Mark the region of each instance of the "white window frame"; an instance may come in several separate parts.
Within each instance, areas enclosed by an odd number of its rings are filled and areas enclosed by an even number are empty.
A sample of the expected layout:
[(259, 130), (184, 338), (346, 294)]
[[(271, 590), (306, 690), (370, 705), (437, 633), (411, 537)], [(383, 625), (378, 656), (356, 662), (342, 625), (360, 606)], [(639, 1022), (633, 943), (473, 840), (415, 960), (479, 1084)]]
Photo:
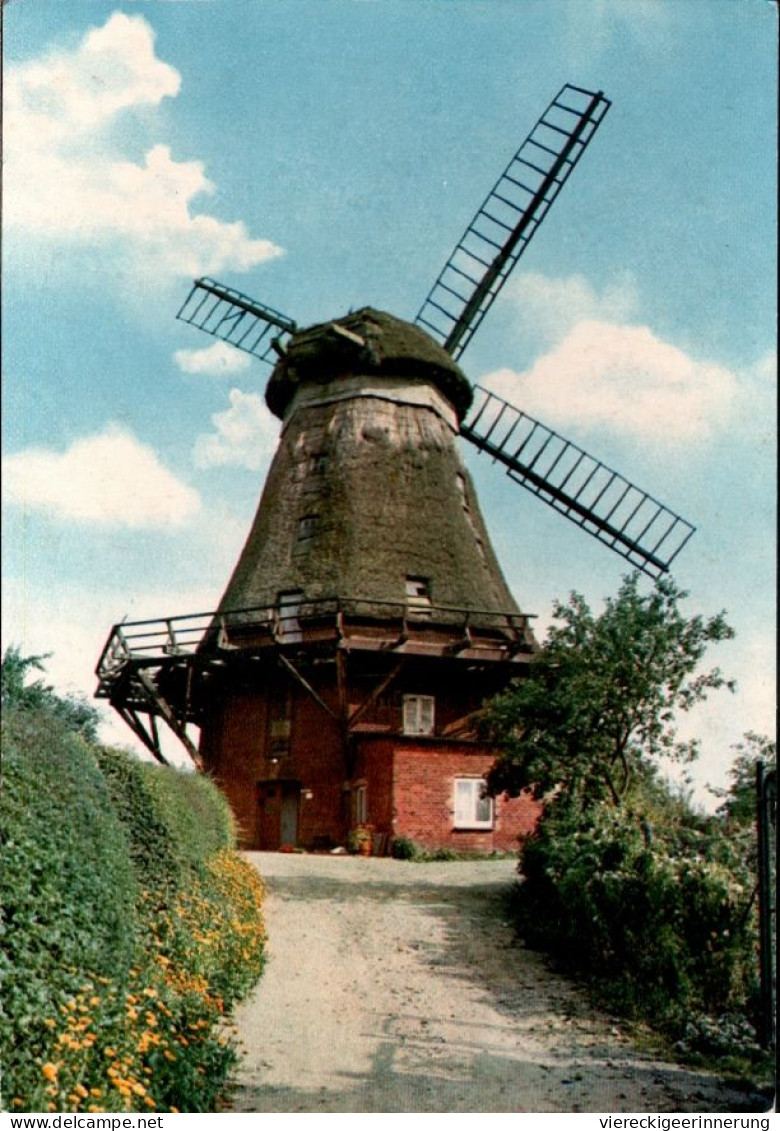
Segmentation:
[(435, 731), (435, 698), (429, 695), (405, 694), (403, 698), (403, 734), (408, 735), (433, 735)]
[(485, 795), (486, 782), (484, 778), (466, 777), (455, 778), (453, 798), (454, 824), (455, 829), (490, 830), (494, 828), (495, 809), (494, 798)]

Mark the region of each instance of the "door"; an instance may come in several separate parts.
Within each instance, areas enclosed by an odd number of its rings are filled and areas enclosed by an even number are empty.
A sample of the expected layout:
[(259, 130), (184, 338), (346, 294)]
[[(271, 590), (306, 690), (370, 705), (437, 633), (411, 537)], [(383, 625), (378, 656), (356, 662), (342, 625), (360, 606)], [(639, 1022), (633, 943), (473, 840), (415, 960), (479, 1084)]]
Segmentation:
[(296, 847), (298, 836), (298, 816), (300, 792), (300, 783), (272, 781), (258, 783), (258, 828), (257, 833), (258, 849), (268, 851), (276, 850), (285, 843)]
[(281, 844), (296, 846), (298, 834), (298, 813), (300, 792), (298, 786), (284, 786), (282, 790), (280, 824)]

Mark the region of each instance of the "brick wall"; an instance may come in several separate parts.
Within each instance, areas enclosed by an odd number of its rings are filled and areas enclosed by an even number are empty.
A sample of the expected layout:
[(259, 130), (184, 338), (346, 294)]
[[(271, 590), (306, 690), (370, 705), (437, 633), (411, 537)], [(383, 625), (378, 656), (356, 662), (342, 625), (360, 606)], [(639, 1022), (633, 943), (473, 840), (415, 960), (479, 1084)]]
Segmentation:
[[(448, 848), (464, 851), (511, 851), (517, 847), (518, 837), (533, 831), (541, 807), (527, 795), (513, 799), (505, 796), (495, 799), (495, 817), (493, 830), (454, 829), (454, 803), (455, 779), (459, 777), (481, 777), (487, 774), (495, 759), (494, 752), (477, 743), (435, 739), (387, 737), (364, 740), (361, 744), (362, 763), (367, 769), (393, 763), (392, 783), (387, 782), (387, 774), (369, 780), (368, 807), (381, 831), (407, 837), (428, 848)], [(389, 813), (391, 819), (386, 827), (377, 817)]]

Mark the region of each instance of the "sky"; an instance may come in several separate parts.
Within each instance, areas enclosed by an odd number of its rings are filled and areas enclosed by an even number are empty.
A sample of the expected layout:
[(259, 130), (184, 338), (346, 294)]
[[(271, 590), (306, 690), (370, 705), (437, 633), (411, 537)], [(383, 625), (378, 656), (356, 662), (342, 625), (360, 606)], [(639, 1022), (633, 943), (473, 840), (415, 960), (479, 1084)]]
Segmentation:
[[(279, 432), (262, 399), (268, 368), (174, 319), (194, 276), (211, 275), (306, 325), (367, 304), (412, 319), (461, 233), (530, 128), (565, 81), (604, 93), (613, 103), (598, 133), (460, 361), (469, 378), (495, 389), (652, 493), (698, 528), (672, 569), (689, 615), (726, 612), (737, 635), (707, 655), (739, 688), (719, 692), (682, 722), (684, 733), (702, 740), (693, 796), (707, 805), (706, 783), (723, 786), (735, 745), (747, 731), (775, 733), (776, 203), (777, 6), (769, 0), (125, 0), (6, 0), (4, 18), (3, 411), (3, 640), (30, 654), (51, 653), (47, 673), (59, 691), (93, 695), (95, 663), (113, 623), (215, 608), (248, 531)], [(629, 569), (623, 559), (535, 499), (473, 449), (464, 451), (510, 589), (544, 636), (555, 600), (577, 590), (598, 611)], [(131, 732), (103, 706), (105, 739), (135, 746)]]

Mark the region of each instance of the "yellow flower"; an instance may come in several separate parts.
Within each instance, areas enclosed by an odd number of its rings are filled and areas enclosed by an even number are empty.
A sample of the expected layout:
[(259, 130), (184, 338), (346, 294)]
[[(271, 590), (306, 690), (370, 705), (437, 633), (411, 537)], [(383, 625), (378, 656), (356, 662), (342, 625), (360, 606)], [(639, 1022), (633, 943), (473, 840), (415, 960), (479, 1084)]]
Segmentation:
[(93, 1097), (101, 1098), (103, 1093), (101, 1088), (96, 1087), (90, 1088), (90, 1095), (95, 1096)]
[(85, 1098), (89, 1095), (88, 1090), (80, 1083), (75, 1086), (75, 1091), (80, 1097)]
[(48, 1062), (42, 1066), (42, 1074), (48, 1081), (55, 1081), (58, 1074), (58, 1065)]
[(136, 1082), (132, 1087), (132, 1091), (139, 1096), (146, 1096), (146, 1088), (140, 1082)]

